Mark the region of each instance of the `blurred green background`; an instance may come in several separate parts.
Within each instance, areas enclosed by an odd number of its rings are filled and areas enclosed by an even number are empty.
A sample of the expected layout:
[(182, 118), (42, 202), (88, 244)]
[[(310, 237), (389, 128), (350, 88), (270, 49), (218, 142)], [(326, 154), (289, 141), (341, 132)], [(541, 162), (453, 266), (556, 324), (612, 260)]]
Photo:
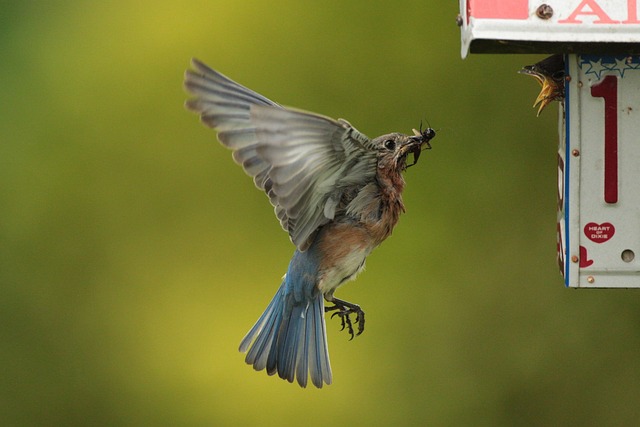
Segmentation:
[[(515, 72), (544, 55), (473, 55), (461, 60), (456, 1), (325, 1), (321, 5), (283, 0), (264, 2), (131, 0), (127, 1), (1, 2), (0, 129), (0, 424), (9, 426), (54, 425), (422, 425), (629, 425), (640, 418), (640, 304), (635, 291), (565, 290), (555, 261), (557, 108), (554, 104), (537, 119), (531, 106), (539, 88), (534, 81)], [(366, 333), (350, 342), (335, 319), (327, 322), (335, 384), (321, 390), (301, 388), (247, 367), (236, 346), (275, 293), (293, 250), (267, 202), (208, 129), (183, 107), (182, 77), (192, 55), (277, 102), (348, 120), (370, 137), (391, 131), (409, 132), (423, 120), (439, 131), (433, 147), (407, 175), (406, 212), (391, 238), (370, 256), (365, 273), (338, 293), (340, 297), (361, 304), (368, 314)]]

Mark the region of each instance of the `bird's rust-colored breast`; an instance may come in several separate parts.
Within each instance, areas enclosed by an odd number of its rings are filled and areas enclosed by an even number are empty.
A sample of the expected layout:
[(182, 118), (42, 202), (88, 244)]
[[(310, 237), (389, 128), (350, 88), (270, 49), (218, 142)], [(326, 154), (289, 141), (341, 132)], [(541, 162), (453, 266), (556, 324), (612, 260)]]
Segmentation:
[(400, 171), (394, 167), (388, 167), (379, 167), (377, 173), (377, 179), (380, 190), (380, 213), (379, 220), (374, 223), (368, 225), (371, 232), (378, 244), (387, 238), (391, 234), (401, 215), (405, 210), (404, 204), (402, 198), (402, 193), (405, 183)]

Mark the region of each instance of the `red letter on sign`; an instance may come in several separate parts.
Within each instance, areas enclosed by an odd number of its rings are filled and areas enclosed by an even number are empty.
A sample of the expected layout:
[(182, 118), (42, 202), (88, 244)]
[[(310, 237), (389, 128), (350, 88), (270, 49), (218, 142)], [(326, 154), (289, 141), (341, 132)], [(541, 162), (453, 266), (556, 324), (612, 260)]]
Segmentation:
[(636, 24), (640, 23), (637, 16), (637, 0), (627, 0), (627, 5), (628, 11), (627, 20), (621, 22), (624, 24)]
[[(560, 23), (570, 23), (579, 24), (583, 22), (577, 19), (577, 15), (593, 15), (598, 17), (598, 19), (593, 21), (594, 24), (608, 24), (619, 23), (619, 21), (615, 21), (610, 18), (601, 7), (597, 4), (596, 0), (583, 0), (576, 8), (567, 19), (557, 21)], [(585, 10), (586, 6), (589, 9)]]
[(605, 135), (604, 148), (604, 196), (605, 202), (610, 204), (617, 203), (618, 199), (618, 139), (617, 106), (617, 76), (607, 75), (602, 81), (591, 87), (591, 95), (594, 97), (602, 97), (604, 100), (604, 131)]
[(523, 20), (527, 19), (529, 15), (528, 6), (528, 0), (468, 0), (467, 5), (468, 16), (483, 19), (500, 19)]

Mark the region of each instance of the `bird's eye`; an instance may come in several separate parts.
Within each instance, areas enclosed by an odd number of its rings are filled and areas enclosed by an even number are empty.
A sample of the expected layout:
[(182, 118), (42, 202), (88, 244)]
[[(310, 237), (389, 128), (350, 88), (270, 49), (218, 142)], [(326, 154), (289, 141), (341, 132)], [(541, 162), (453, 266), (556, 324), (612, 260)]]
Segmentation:
[(384, 147), (389, 150), (394, 150), (396, 146), (396, 144), (394, 140), (386, 140), (384, 143)]

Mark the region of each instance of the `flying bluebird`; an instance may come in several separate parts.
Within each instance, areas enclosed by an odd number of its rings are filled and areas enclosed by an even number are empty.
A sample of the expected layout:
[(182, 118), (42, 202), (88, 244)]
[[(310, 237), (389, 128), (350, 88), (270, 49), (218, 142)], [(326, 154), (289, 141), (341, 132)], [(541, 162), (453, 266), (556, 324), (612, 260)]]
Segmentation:
[[(270, 376), (276, 373), (282, 378), (306, 388), (308, 376), (316, 387), (332, 383), (324, 314), (332, 311), (341, 319), (342, 329), (346, 327), (352, 338), (364, 332), (365, 314), (358, 305), (334, 297), (337, 288), (355, 277), (364, 267), (366, 256), (389, 236), (405, 208), (401, 196), (405, 183), (402, 172), (417, 161), (422, 149), (429, 148), (436, 131), (430, 128), (408, 135), (393, 133), (370, 139), (344, 120), (336, 120), (313, 113), (286, 108), (233, 81), (194, 58), (191, 70), (186, 71), (184, 86), (194, 97), (186, 102), (187, 108), (200, 114), (203, 123), (216, 130), (221, 143), (233, 151), (233, 158), (254, 180), (255, 185), (266, 193), (284, 230), (288, 232), (296, 249), (278, 291), (263, 313), (241, 342), (239, 350), (247, 353), (245, 361), (257, 370), (265, 369)], [(413, 154), (413, 163), (408, 165), (409, 154)], [(333, 305), (325, 307), (325, 300)]]

